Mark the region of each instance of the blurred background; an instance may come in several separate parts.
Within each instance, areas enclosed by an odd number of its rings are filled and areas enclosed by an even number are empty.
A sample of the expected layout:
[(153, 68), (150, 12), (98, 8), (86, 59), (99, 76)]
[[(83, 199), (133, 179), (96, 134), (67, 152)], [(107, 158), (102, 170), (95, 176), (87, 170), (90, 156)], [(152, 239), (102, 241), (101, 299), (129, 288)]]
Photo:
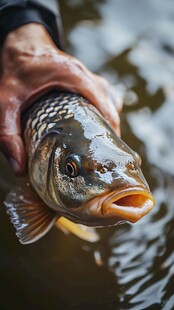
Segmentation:
[(11, 173), (5, 160), (2, 155), (0, 162), (0, 267), (0, 310), (12, 309), (35, 310), (70, 310), (81, 309), (85, 310), (152, 309), (160, 309), (167, 310), (174, 309), (174, 168), (174, 10), (174, 4), (172, 0), (61, 0), (60, 4), (65, 36), (66, 51), (80, 59), (90, 70), (102, 75), (122, 91), (124, 86), (126, 92), (123, 112), (121, 114), (122, 137), (130, 147), (139, 153), (143, 160), (142, 169), (156, 200), (156, 206), (153, 211), (135, 225), (125, 224), (111, 228), (97, 229), (102, 239), (94, 244), (83, 241), (72, 235), (66, 236), (55, 227), (42, 239), (34, 244), (26, 246), (20, 245), (16, 237), (15, 232), (4, 209), (3, 201), (12, 184), (15, 184), (16, 180)]

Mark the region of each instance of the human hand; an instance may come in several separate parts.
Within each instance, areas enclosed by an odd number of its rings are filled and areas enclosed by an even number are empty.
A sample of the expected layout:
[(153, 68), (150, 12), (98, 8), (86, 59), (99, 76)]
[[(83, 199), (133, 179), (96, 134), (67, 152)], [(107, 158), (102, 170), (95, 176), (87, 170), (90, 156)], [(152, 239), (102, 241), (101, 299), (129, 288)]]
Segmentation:
[(15, 174), (20, 175), (24, 174), (26, 170), (26, 160), (25, 149), (21, 135), (21, 112), (25, 110), (34, 100), (51, 89), (56, 88), (73, 92), (80, 94), (89, 100), (101, 113), (114, 129), (119, 136), (120, 132), (120, 125), (119, 112), (121, 108), (121, 103), (116, 100), (112, 86), (109, 85), (105, 79), (91, 72), (79, 61), (75, 58), (63, 52), (56, 47), (46, 30), (42, 25), (32, 23), (20, 27), (8, 34), (3, 47), (1, 59), (0, 92), (0, 148), (7, 158)]

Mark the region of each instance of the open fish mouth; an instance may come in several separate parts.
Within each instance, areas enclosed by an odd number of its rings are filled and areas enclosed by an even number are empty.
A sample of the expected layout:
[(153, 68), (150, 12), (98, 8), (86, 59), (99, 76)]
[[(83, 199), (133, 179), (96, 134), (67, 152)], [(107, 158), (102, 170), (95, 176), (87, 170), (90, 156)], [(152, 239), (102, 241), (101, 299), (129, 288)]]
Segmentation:
[(112, 218), (116, 217), (120, 219), (121, 220), (126, 220), (131, 222), (135, 222), (139, 220), (145, 215), (149, 212), (151, 211), (155, 204), (155, 201), (151, 193), (145, 189), (139, 187), (135, 187), (130, 189), (125, 189), (121, 191), (114, 193), (110, 195), (104, 200), (102, 204), (101, 211), (104, 217), (112, 217)]

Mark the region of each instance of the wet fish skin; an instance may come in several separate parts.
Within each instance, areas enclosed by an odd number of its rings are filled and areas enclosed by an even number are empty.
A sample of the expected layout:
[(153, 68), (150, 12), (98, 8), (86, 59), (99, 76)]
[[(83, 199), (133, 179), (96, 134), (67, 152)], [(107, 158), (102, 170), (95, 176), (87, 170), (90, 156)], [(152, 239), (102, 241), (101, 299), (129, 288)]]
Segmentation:
[[(37, 192), (41, 200), (40, 204), (46, 205), (38, 210), (39, 201), (37, 197), (36, 209), (41, 215), (43, 224), (38, 231), (34, 227), (34, 232), (31, 236), (31, 226), (37, 227), (37, 222), (34, 217), (28, 224), (27, 208), (22, 201), (19, 202), (13, 193), (6, 198), (6, 206), (12, 221), (17, 228), (18, 235), (24, 244), (35, 241), (47, 232), (54, 223), (56, 219), (62, 216), (74, 222), (92, 226), (100, 226), (113, 225), (120, 221), (128, 220), (133, 222), (138, 220), (152, 209), (154, 205), (154, 201), (140, 167), (141, 160), (138, 154), (132, 150), (117, 136), (97, 110), (84, 98), (76, 94), (54, 91), (36, 102), (26, 114), (23, 120), (25, 125), (24, 136), (28, 158), (28, 169), (29, 179), (35, 191), (31, 196), (32, 206), (36, 205), (33, 198)], [(20, 218), (24, 213), (25, 209), (25, 230), (21, 228)], [(50, 209), (47, 215), (46, 209)], [(48, 221), (44, 227), (44, 221)], [(13, 207), (11, 201), (13, 199)]]
[[(40, 101), (30, 112), (25, 132), (25, 137), (26, 145), (29, 156), (29, 172), (32, 183), (43, 200), (54, 209), (66, 215), (65, 209), (77, 208), (92, 198), (118, 188), (132, 186), (140, 186), (149, 189), (140, 169), (140, 159), (139, 155), (130, 149), (121, 139), (117, 137), (108, 124), (91, 104), (81, 96), (69, 93), (53, 94), (53, 95)], [(64, 168), (66, 158), (71, 155), (78, 156), (81, 163), (79, 176), (75, 178), (68, 177), (65, 173)]]

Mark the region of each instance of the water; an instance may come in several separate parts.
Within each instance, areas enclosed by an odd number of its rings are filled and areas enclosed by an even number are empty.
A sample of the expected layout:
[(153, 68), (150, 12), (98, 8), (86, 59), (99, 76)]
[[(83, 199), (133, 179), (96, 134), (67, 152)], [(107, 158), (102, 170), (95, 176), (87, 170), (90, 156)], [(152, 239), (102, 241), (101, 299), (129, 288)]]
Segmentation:
[(96, 1), (64, 0), (61, 4), (67, 47), (68, 51), (78, 57), (92, 70), (103, 75), (113, 84), (124, 83), (127, 89), (127, 97), (122, 115), (122, 137), (132, 148), (140, 153), (143, 159), (142, 168), (157, 202), (156, 207), (152, 212), (139, 222), (133, 225), (126, 224), (111, 228), (99, 230), (101, 241), (92, 245), (79, 239), (72, 235), (66, 236), (55, 227), (45, 237), (35, 244), (27, 246), (20, 245), (14, 234), (14, 230), (4, 210), (3, 203), (4, 198), (11, 185), (16, 182), (3, 157), (1, 161), (0, 180), (1, 195), (0, 199), (1, 203), (0, 214), (1, 221), (0, 232), (0, 281), (1, 289), (0, 310), (15, 308), (29, 310), (41, 309), (46, 310), (90, 309), (123, 310), (161, 309), (166, 310), (174, 309), (174, 169), (174, 126), (173, 122), (174, 108), (174, 6), (172, 0), (100, 0)]

